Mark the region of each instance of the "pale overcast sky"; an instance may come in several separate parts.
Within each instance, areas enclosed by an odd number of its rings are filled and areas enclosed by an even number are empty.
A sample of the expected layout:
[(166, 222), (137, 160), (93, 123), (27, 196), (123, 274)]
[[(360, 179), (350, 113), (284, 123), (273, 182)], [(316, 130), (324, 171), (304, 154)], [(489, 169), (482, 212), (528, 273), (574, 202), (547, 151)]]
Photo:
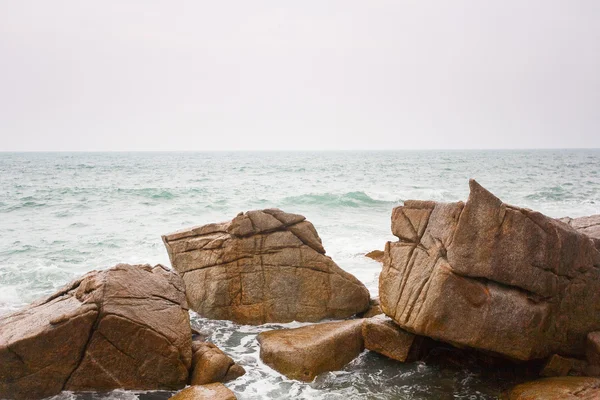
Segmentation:
[(483, 148), (600, 147), (600, 1), (556, 0), (356, 1), (352, 0), (252, 1), (47, 1), (7, 0), (0, 3), (0, 151), (33, 150), (207, 150)]

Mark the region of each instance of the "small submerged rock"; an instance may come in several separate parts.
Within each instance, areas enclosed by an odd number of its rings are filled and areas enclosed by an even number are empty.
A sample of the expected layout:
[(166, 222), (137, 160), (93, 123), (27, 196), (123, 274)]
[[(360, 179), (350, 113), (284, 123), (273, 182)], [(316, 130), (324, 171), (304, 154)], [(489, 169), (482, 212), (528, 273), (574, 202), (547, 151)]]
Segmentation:
[(235, 379), (245, 374), (244, 368), (234, 362), (232, 358), (228, 356), (214, 344), (206, 342), (195, 341), (191, 344), (193, 353), (192, 360), (193, 365), (190, 380), (190, 385), (200, 385), (217, 382), (227, 382)]
[(364, 344), (362, 333), (362, 319), (322, 323), (298, 328), (275, 330), (260, 333), (257, 338), (260, 345), (260, 358), (268, 365), (288, 378), (309, 382), (322, 372), (339, 370), (356, 357), (364, 350)]
[(78, 391), (108, 391), (116, 388), (146, 390), (177, 389), (185, 386), (191, 364), (191, 330), (183, 283), (179, 276), (161, 266), (120, 264), (108, 270), (90, 272), (49, 297), (10, 315), (0, 318), (0, 398), (19, 399), (36, 399), (54, 395), (63, 390)]
[(162, 236), (174, 268), (181, 274), (185, 283), (190, 307), (204, 317), (215, 319), (224, 319), (243, 324), (260, 324), (268, 322), (289, 322), (293, 321), (314, 322), (327, 318), (342, 319), (364, 311), (369, 307), (369, 292), (359, 280), (343, 270), (328, 256), (313, 225), (300, 215), (286, 213), (277, 209), (266, 209), (241, 213), (230, 222), (200, 226)]

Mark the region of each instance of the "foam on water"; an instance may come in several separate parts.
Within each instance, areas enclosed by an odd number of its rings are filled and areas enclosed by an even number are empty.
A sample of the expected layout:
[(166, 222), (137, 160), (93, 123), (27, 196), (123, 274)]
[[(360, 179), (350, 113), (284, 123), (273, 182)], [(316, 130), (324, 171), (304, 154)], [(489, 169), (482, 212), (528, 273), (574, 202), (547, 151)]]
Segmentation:
[[(507, 203), (532, 208), (554, 217), (600, 214), (600, 150), (545, 150), (541, 151), (454, 151), (266, 153), (0, 153), (0, 314), (12, 311), (59, 288), (71, 279), (93, 269), (106, 268), (120, 262), (170, 265), (160, 235), (185, 227), (230, 219), (240, 211), (259, 208), (276, 207), (306, 216), (317, 228), (329, 255), (343, 268), (357, 276), (376, 295), (380, 264), (362, 256), (368, 251), (382, 248), (387, 240), (395, 240), (390, 232), (390, 209), (408, 199), (429, 199), (439, 201), (465, 200), (468, 194), (468, 179), (473, 177)], [(352, 398), (427, 399), (492, 397), (505, 383), (482, 377), (476, 372), (447, 370), (424, 364), (399, 364), (367, 352), (340, 372), (325, 374), (309, 384), (287, 380), (260, 362), (255, 335), (270, 326), (252, 327), (238, 326), (229, 322), (203, 320), (194, 315), (194, 322), (211, 334), (211, 339), (247, 367), (248, 375), (229, 384), (241, 399), (288, 398), (348, 399)], [(161, 395), (117, 391), (112, 393), (89, 395), (96, 399), (127, 399)], [(76, 395), (64, 394), (58, 397), (64, 400)]]

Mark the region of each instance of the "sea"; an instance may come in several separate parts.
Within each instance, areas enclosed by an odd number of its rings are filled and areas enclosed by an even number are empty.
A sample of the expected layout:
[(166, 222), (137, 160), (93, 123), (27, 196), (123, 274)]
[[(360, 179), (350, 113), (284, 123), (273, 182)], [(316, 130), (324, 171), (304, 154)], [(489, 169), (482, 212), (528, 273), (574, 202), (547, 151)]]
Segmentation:
[[(514, 150), (331, 152), (208, 152), (0, 153), (0, 315), (10, 313), (51, 292), (90, 270), (108, 268), (118, 263), (170, 264), (160, 235), (190, 226), (229, 220), (242, 211), (274, 207), (303, 215), (314, 224), (330, 257), (366, 284), (373, 297), (377, 296), (380, 264), (363, 255), (371, 250), (383, 249), (386, 242), (395, 240), (390, 231), (391, 210), (409, 198), (449, 202), (467, 199), (469, 178), (473, 178), (507, 203), (537, 210), (552, 217), (576, 217), (600, 213), (600, 149), (570, 149), (566, 150)], [(256, 335), (265, 330), (305, 325), (298, 323), (251, 326), (205, 319), (191, 312), (192, 324), (248, 371), (243, 377), (226, 384), (241, 399), (495, 399), (514, 382), (482, 370), (420, 362), (402, 364), (366, 350), (342, 370), (323, 374), (308, 384), (287, 379), (261, 362)], [(139, 399), (168, 398), (169, 393), (117, 391), (84, 395), (63, 392), (52, 399)]]

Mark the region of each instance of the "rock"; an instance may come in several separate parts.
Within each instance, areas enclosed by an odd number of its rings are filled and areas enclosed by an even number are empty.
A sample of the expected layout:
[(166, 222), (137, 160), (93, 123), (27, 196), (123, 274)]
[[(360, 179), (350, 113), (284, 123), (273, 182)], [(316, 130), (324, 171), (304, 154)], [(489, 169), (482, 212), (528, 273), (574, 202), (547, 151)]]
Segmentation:
[(366, 310), (369, 305), (369, 293), (365, 286), (353, 276), (340, 268), (327, 256), (314, 226), (301, 215), (289, 214), (277, 209), (241, 213), (230, 222), (201, 226), (162, 236), (173, 266), (184, 278), (190, 308), (207, 318), (231, 320), (243, 324), (260, 324), (268, 322), (317, 321), (327, 318), (345, 318)]
[(600, 328), (600, 254), (589, 237), (565, 224), (534, 211), (505, 204), (471, 179), (469, 201), (448, 204), (425, 201), (407, 201), (404, 206), (395, 208), (392, 215), (392, 231), (401, 241), (386, 244), (386, 256), (379, 283), (381, 307), (399, 326), (411, 332), (460, 346), (468, 346), (519, 360), (545, 358), (555, 353), (571, 356), (583, 356), (586, 334)]
[(214, 383), (210, 384), (194, 386), (191, 386), (177, 393), (169, 399), (172, 400), (236, 400), (235, 394), (221, 383)]
[(398, 361), (404, 362), (408, 359), (411, 348), (415, 339), (415, 335), (399, 328), (391, 319), (379, 317), (368, 318), (364, 320), (362, 326), (362, 333), (366, 349), (376, 352)]
[(63, 390), (76, 391), (106, 391), (117, 388), (147, 390), (173, 390), (185, 386), (191, 362), (191, 330), (183, 283), (180, 277), (160, 266), (119, 264), (108, 270), (91, 272), (76, 280), (51, 296), (15, 313), (0, 318), (0, 398), (33, 399), (51, 396)]
[(569, 217), (561, 218), (560, 221), (564, 222), (571, 226), (576, 230), (580, 232), (585, 234), (594, 239), (597, 248), (600, 248), (600, 214), (595, 215), (587, 216), (586, 217), (574, 218), (574, 219)]
[(364, 348), (364, 344), (361, 330), (362, 320), (350, 320), (346, 321), (323, 323), (292, 329), (273, 330), (260, 333), (257, 338), (260, 344), (260, 358), (268, 365), (289, 378), (309, 382), (322, 372), (339, 370), (361, 353)]
[(383, 314), (383, 312), (380, 307), (380, 303), (379, 298), (372, 298), (369, 304), (369, 308), (365, 312), (357, 314), (357, 317), (364, 318), (370, 318), (379, 315)]
[(588, 377), (557, 377), (542, 379), (522, 384), (517, 386), (509, 392), (508, 400), (595, 400), (600, 399), (600, 379)]
[(587, 367), (586, 361), (578, 359), (565, 357), (555, 354), (550, 357), (540, 373), (540, 376), (546, 377), (575, 376), (579, 376), (584, 375)]
[(245, 374), (244, 368), (237, 364), (214, 344), (205, 342), (195, 341), (192, 344), (193, 357), (192, 355), (192, 372), (190, 376), (190, 385), (200, 385), (217, 382), (227, 382), (235, 379)]
[(588, 367), (586, 371), (586, 375), (595, 376), (600, 376), (600, 331), (596, 331), (588, 333), (586, 341), (586, 347), (585, 351), (586, 359), (588, 363)]
[(382, 263), (384, 258), (385, 252), (380, 250), (374, 250), (366, 254), (365, 255), (365, 256), (374, 260), (375, 261)]

